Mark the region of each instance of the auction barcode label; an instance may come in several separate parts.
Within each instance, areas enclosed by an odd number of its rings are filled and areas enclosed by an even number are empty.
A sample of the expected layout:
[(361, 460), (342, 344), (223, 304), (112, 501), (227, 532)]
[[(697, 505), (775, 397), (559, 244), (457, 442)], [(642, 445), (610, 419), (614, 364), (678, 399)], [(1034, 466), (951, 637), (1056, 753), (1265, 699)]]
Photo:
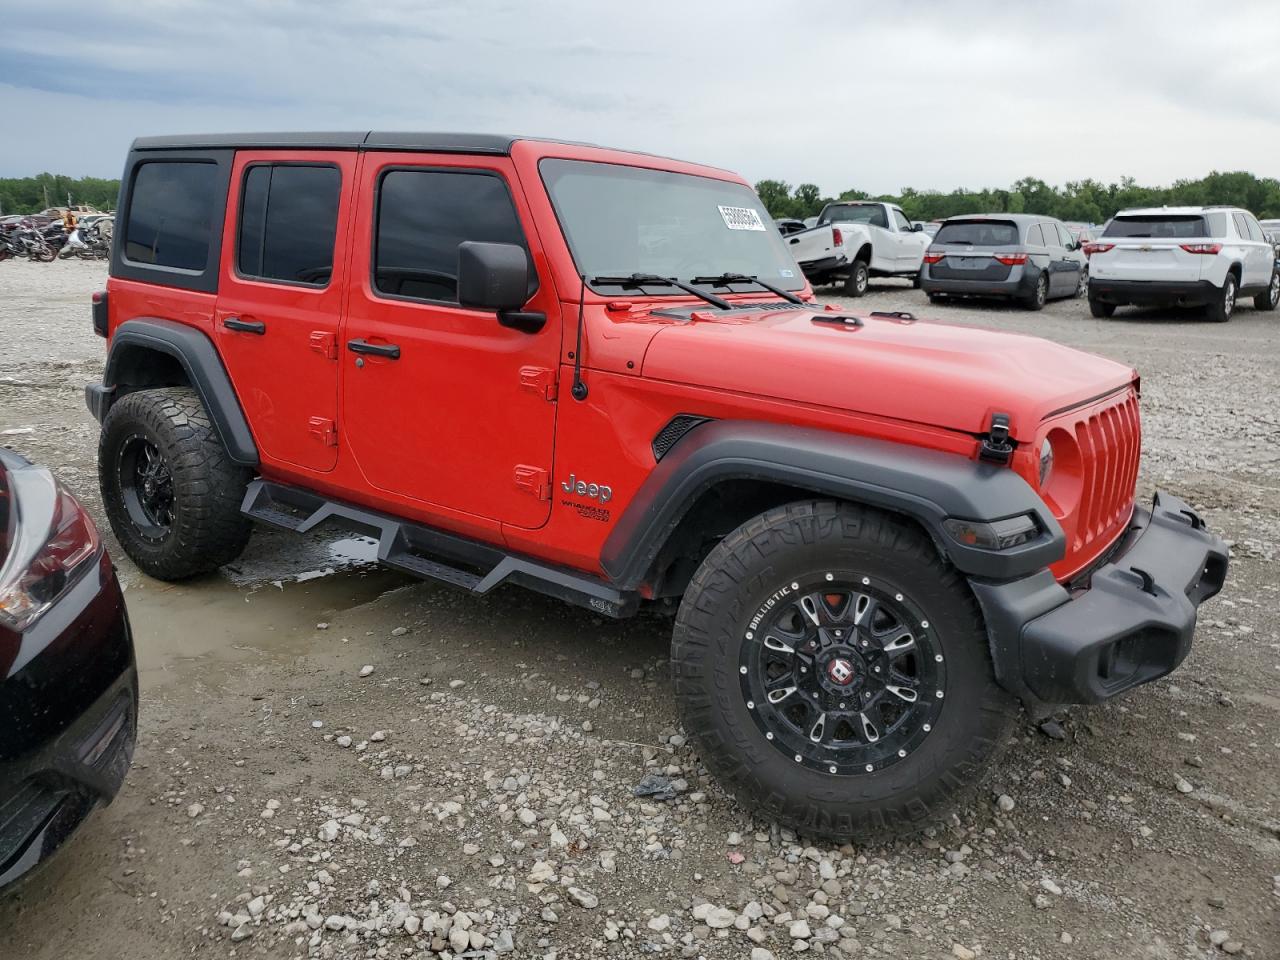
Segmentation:
[(756, 210), (752, 208), (718, 205), (718, 208), (727, 227), (732, 230), (766, 231), (765, 226)]

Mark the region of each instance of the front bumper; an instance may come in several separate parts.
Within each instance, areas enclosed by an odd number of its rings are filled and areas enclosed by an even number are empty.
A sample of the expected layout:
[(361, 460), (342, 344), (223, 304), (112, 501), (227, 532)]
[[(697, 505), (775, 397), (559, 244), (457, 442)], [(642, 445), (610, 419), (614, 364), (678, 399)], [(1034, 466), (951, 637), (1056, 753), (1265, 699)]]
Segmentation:
[(1199, 604), (1220, 592), (1227, 574), (1228, 552), (1225, 543), (1206, 529), (1203, 521), (1181, 499), (1158, 492), (1151, 509), (1136, 508), (1128, 530), (1105, 563), (1093, 571), (1085, 588), (1072, 592), (1055, 581), (1047, 570), (1026, 579), (1002, 584), (972, 583), (986, 617), (998, 679), (1032, 708), (1071, 703), (1096, 703), (1170, 673), (1184, 660), (1191, 646)]
[(0, 890), (15, 882), (53, 855), (97, 806), (109, 803), (119, 791), (131, 762), (136, 736), (138, 689), (131, 633), (118, 582), (104, 551), (102, 561), (23, 635), (11, 671), (0, 677), (0, 729), (7, 731), (0, 749)]
[(1089, 298), (1116, 305), (1125, 305), (1129, 304), (1159, 306), (1179, 305), (1184, 306), (1203, 306), (1217, 301), (1221, 289), (1207, 280), (1185, 281), (1149, 281), (1115, 280), (1091, 276), (1089, 282)]

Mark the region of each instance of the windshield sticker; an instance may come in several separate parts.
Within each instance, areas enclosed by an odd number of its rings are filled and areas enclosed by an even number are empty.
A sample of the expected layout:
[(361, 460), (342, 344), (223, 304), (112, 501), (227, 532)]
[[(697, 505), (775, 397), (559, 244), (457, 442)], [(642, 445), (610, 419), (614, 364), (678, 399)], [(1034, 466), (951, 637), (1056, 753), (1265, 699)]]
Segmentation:
[(794, 278), (795, 274), (793, 270), (789, 269), (780, 269), (779, 272), (780, 276), (786, 278)]
[(731, 230), (764, 231), (767, 230), (757, 211), (751, 208), (717, 205), (726, 226)]

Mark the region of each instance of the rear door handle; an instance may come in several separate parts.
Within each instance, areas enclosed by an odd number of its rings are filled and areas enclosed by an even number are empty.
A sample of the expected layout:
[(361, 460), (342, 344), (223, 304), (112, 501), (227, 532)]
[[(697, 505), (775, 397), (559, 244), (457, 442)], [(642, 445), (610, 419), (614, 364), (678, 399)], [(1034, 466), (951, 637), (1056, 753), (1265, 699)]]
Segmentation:
[(265, 322), (246, 320), (233, 316), (224, 318), (222, 322), (224, 328), (232, 331), (263, 335), (266, 331)]
[(361, 339), (348, 340), (347, 347), (350, 351), (360, 354), (367, 354), (380, 356), (397, 361), (400, 357), (400, 346), (393, 344), (374, 344)]

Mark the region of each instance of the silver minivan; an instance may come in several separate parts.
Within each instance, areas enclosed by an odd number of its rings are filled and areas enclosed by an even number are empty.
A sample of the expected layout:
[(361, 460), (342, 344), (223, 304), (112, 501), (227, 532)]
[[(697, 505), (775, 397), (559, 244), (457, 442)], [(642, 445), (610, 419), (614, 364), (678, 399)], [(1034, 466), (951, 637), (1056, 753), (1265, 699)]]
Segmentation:
[(1078, 243), (1062, 222), (1050, 217), (1024, 214), (997, 213), (952, 217), (944, 221), (925, 253), (919, 283), (934, 303), (953, 297), (1003, 297), (1017, 300), (1031, 310), (1040, 310), (1050, 298), (1084, 296), (1088, 289), (1088, 262)]

